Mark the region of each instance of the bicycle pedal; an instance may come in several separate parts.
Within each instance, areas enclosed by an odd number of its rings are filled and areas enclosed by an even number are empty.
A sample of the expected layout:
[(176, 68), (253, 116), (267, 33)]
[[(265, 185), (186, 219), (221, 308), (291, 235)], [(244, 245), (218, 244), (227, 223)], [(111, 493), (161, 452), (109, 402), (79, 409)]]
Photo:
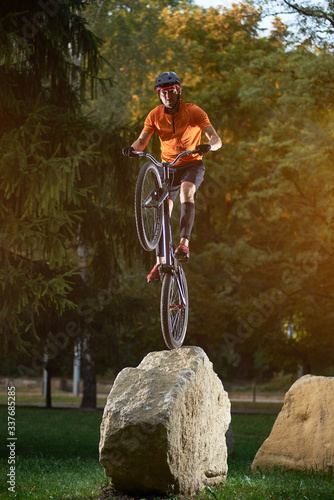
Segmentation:
[(179, 256), (175, 255), (175, 259), (176, 258), (178, 262), (183, 263), (185, 263), (189, 261), (189, 256)]
[(177, 248), (174, 254), (174, 257), (180, 262), (188, 262), (189, 258), (189, 253), (182, 249), (178, 248)]
[(163, 264), (162, 264), (160, 268), (161, 275), (162, 274), (172, 274), (174, 270), (174, 266), (173, 265)]

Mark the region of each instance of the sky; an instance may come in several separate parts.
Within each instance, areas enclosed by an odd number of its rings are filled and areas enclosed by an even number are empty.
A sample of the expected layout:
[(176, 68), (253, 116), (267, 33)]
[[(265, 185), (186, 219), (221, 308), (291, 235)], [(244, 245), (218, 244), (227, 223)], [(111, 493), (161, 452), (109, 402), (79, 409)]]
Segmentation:
[(195, 3), (200, 6), (205, 8), (222, 6), (225, 7), (231, 7), (232, 3), (237, 3), (239, 2), (236, 0), (234, 0), (234, 2), (231, 1), (233, 0), (195, 0)]
[[(205, 8), (213, 7), (215, 8), (221, 6), (227, 8), (231, 8), (232, 3), (241, 3), (237, 0), (195, 0), (195, 4)], [(267, 16), (263, 21), (261, 25), (262, 28), (270, 30), (272, 26), (273, 17)], [(293, 21), (293, 15), (280, 15), (280, 17), (284, 23), (288, 24)]]

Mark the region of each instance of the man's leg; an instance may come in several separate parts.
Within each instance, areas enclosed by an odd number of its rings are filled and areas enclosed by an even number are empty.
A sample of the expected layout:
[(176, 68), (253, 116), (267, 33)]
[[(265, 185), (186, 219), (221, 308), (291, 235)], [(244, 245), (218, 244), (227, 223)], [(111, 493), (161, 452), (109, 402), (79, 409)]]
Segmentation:
[(187, 260), (189, 256), (189, 249), (188, 251), (190, 237), (195, 217), (195, 200), (196, 186), (192, 182), (186, 181), (181, 184), (180, 195), (181, 208), (180, 221), (180, 245), (176, 251), (176, 256), (181, 260)]

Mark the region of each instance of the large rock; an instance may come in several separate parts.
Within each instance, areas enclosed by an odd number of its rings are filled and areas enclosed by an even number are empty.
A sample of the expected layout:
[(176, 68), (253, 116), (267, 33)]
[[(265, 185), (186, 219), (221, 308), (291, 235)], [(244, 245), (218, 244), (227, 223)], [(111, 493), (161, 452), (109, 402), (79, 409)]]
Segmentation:
[(176, 350), (155, 352), (146, 356), (137, 368), (125, 368), (117, 377), (108, 397), (101, 426), (100, 451), (100, 461), (116, 489), (126, 493), (165, 493), (170, 490), (190, 496), (208, 485), (217, 485), (226, 479), (227, 471), (227, 453), (225, 435), (230, 423), (230, 402), (221, 382), (213, 370), (212, 365), (204, 351), (197, 347), (184, 347)]
[(334, 378), (306, 375), (295, 382), (285, 396), (284, 406), (277, 418), (270, 435), (257, 452), (252, 465), (252, 470), (280, 467), (284, 469), (320, 469), (332, 473), (334, 464)]

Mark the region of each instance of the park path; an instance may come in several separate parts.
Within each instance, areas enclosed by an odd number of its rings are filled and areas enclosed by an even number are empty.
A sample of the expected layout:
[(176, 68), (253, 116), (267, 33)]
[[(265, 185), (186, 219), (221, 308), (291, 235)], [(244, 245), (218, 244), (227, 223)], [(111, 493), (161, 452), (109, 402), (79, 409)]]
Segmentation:
[[(284, 394), (274, 394), (270, 395), (266, 394), (256, 394), (254, 399), (254, 394), (233, 393), (229, 393), (229, 398), (232, 404), (231, 410), (231, 413), (260, 413), (277, 414), (280, 410), (276, 408), (264, 408), (262, 404), (271, 403), (283, 404), (284, 400)], [(80, 403), (66, 403), (64, 402), (60, 403), (52, 402), (52, 408), (60, 408), (79, 409), (84, 410), (80, 407)], [(15, 406), (36, 407), (45, 407), (45, 403), (41, 402), (21, 402), (17, 401)], [(21, 394), (17, 392), (18, 400), (20, 396), (29, 396), (31, 397), (36, 396), (40, 397), (40, 394), (36, 394), (36, 392), (22, 392)], [(107, 399), (108, 394), (104, 393), (98, 393), (97, 398)], [(62, 397), (73, 397), (73, 394), (65, 392), (60, 394)], [(98, 404), (96, 408), (98, 410), (103, 410), (105, 405)], [(256, 406), (251, 408), (247, 407), (248, 403), (252, 403)], [(0, 391), (0, 396), (7, 396), (7, 393)], [(59, 392), (58, 394), (52, 394), (52, 396), (60, 396)], [(7, 403), (3, 402), (0, 405), (4, 405)], [(82, 397), (81, 392), (78, 397)], [(237, 403), (237, 407), (233, 404), (233, 403)], [(245, 406), (241, 405), (246, 402)], [(255, 408), (258, 403), (259, 407)], [(88, 409), (87, 411), (92, 411)]]

